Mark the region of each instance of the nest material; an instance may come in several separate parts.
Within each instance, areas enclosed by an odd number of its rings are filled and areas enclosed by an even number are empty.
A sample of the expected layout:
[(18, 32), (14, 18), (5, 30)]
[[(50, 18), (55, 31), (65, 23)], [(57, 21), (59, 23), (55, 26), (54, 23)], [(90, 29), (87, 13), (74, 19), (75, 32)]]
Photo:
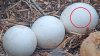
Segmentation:
[[(23, 25), (30, 26), (31, 24), (32, 23), (38, 18), (44, 15), (51, 15), (55, 16), (59, 18), (61, 13), (65, 8), (66, 7), (71, 4), (77, 2), (84, 2), (92, 5), (97, 11), (100, 16), (100, 7), (99, 0), (98, 1), (96, 0), (36, 0), (36, 2), (34, 2), (35, 0), (30, 1), (32, 0), (0, 0), (0, 56), (8, 56), (8, 54), (3, 50), (2, 43), (2, 37), (6, 30), (10, 27), (14, 25)], [(65, 39), (63, 41), (56, 49), (52, 50), (45, 50), (37, 48), (35, 52), (34, 52), (32, 56), (58, 56), (58, 55), (65, 56), (79, 56), (80, 54), (79, 52), (80, 46), (83, 41), (88, 35), (90, 33), (92, 32), (90, 32), (87, 34), (83, 35), (75, 33), (68, 34), (66, 33)], [(99, 31), (100, 29), (100, 20), (96, 28), (93, 32), (95, 31)]]

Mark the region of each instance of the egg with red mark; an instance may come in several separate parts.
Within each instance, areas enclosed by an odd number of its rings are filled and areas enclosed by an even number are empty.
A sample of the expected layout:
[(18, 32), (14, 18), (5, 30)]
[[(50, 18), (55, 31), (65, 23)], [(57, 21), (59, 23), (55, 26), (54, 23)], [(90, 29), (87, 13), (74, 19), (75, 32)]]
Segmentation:
[(65, 8), (60, 17), (60, 19), (63, 23), (67, 32), (71, 33), (72, 32), (79, 33), (83, 34), (87, 32), (88, 31), (92, 31), (90, 30), (95, 29), (96, 25), (97, 25), (99, 16), (98, 15), (96, 11), (91, 5), (84, 3), (83, 3), (77, 2), (79, 3), (74, 3), (70, 5), (66, 8)]

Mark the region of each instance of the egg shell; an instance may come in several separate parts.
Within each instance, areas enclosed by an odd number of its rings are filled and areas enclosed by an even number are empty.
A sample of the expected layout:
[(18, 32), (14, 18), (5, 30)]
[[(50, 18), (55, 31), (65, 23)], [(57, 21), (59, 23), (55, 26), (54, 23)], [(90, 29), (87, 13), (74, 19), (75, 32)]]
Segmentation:
[(60, 17), (60, 19), (63, 23), (67, 32), (71, 33), (72, 32), (80, 33), (83, 34), (87, 32), (87, 31), (91, 31), (93, 28), (94, 30), (98, 22), (98, 17), (99, 17), (96, 11), (91, 5), (84, 3), (77, 2), (79, 3), (75, 3), (70, 5), (66, 8), (65, 8)]
[(80, 56), (100, 56), (100, 31), (98, 31), (93, 33), (92, 33), (82, 42), (80, 50)]
[(29, 28), (25, 26), (21, 25), (17, 25), (15, 26), (14, 26), (8, 29), (5, 33), (3, 39), (3, 46), (6, 52), (11, 56), (30, 56), (34, 51), (36, 49), (37, 41), (36, 37), (33, 31)]
[(34, 25), (33, 23), (31, 29), (33, 30), (36, 35), (38, 41), (36, 42), (38, 42), (38, 46), (41, 48), (46, 49), (51, 49), (55, 48), (63, 41), (65, 33), (65, 29), (63, 23), (57, 18), (53, 16), (45, 16), (41, 17), (34, 22)]

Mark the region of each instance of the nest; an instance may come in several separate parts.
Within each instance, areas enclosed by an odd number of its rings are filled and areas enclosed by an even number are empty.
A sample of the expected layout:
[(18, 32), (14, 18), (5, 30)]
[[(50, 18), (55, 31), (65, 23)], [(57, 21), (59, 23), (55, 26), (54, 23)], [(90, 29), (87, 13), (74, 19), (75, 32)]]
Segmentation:
[[(10, 27), (16, 25), (24, 25), (29, 27), (36, 19), (44, 15), (51, 15), (59, 18), (59, 17), (61, 13), (65, 8), (66, 7), (71, 4), (77, 2), (84, 2), (92, 5), (97, 11), (100, 16), (100, 6), (99, 1), (95, 0), (35, 0), (37, 1), (33, 0), (32, 1), (30, 0), (0, 0), (0, 56), (8, 56), (8, 55), (4, 50), (2, 46), (2, 37), (6, 30)], [(31, 56), (79, 56), (80, 54), (79, 52), (80, 46), (83, 41), (91, 32), (87, 32), (89, 33), (83, 35), (81, 34), (75, 33), (67, 34), (65, 35), (65, 39), (63, 41), (56, 49), (52, 50), (46, 50), (37, 48), (35, 52), (32, 54), (35, 54)], [(100, 19), (99, 22), (97, 26), (92, 32), (95, 32), (100, 30)]]

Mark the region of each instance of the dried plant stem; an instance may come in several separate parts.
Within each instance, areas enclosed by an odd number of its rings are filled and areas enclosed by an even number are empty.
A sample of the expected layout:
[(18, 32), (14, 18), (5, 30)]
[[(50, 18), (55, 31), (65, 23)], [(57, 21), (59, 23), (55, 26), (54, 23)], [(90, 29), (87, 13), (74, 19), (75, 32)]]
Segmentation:
[(37, 1), (31, 0), (32, 4), (32, 8), (33, 7), (35, 6), (38, 11), (43, 15), (46, 15), (46, 13), (44, 13), (42, 8), (35, 2)]

